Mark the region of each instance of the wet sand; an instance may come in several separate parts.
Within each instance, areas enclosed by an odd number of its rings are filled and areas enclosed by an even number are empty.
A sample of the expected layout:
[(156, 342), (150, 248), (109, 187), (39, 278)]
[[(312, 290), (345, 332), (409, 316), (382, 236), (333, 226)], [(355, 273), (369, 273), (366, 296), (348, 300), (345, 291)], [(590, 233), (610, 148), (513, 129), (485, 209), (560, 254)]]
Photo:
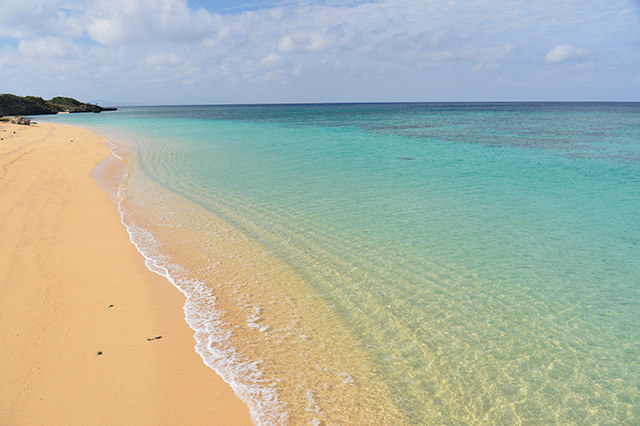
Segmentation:
[[(113, 202), (90, 175), (98, 163), (110, 155), (105, 140), (87, 130), (69, 126), (46, 124), (22, 126), (0, 122), (0, 304), (0, 424), (134, 424), (251, 425), (248, 408), (216, 373), (204, 364), (194, 348), (193, 332), (184, 321), (184, 297), (169, 281), (147, 269), (142, 256), (131, 243)], [(102, 169), (103, 174), (118, 173), (116, 163)]]

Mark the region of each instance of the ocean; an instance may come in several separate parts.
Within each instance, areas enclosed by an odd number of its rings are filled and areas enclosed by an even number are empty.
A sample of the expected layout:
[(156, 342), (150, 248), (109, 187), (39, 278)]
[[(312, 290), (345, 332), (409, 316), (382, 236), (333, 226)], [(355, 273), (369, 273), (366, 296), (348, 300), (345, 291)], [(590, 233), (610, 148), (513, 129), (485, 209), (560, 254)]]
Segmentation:
[(640, 421), (640, 103), (413, 103), (409, 104), (345, 104), (129, 107), (110, 113), (57, 115), (36, 120), (81, 125), (108, 137), (115, 153), (128, 161), (128, 174), (119, 191), (119, 209), (133, 241), (146, 258), (149, 268), (166, 276), (186, 294), (185, 317), (195, 332), (198, 352), (249, 406), (256, 425), (638, 425)]

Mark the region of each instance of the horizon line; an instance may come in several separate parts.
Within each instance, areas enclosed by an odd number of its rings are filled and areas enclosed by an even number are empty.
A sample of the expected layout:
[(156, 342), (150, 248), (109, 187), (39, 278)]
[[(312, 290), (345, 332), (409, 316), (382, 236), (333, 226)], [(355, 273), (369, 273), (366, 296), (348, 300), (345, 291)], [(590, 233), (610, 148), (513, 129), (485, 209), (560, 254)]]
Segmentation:
[(121, 103), (109, 101), (102, 101), (102, 103), (107, 103), (113, 106), (122, 108), (135, 107), (183, 107), (226, 106), (294, 106), (327, 105), (369, 105), (412, 104), (416, 105), (421, 104), (594, 104), (599, 103), (620, 104), (625, 103), (627, 104), (640, 103), (640, 100), (636, 101), (620, 100), (601, 100), (581, 101), (567, 100), (557, 101), (529, 100), (527, 101), (355, 101), (333, 102), (267, 102), (245, 103), (196, 103), (174, 104), (147, 104)]

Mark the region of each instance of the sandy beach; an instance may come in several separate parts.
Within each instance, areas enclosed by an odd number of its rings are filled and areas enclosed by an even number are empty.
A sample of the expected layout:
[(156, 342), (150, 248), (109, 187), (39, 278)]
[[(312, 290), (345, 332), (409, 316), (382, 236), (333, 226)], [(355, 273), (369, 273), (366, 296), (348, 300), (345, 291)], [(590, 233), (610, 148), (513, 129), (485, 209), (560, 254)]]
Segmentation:
[[(184, 320), (184, 297), (169, 281), (147, 269), (142, 256), (131, 243), (113, 201), (90, 175), (99, 163), (110, 155), (104, 139), (87, 130), (69, 126), (46, 124), (22, 126), (0, 122), (0, 304), (0, 425), (60, 424), (147, 425), (167, 424), (251, 425), (248, 408), (216, 373), (204, 364), (194, 349), (193, 333)], [(119, 172), (111, 165), (100, 172), (107, 175)]]

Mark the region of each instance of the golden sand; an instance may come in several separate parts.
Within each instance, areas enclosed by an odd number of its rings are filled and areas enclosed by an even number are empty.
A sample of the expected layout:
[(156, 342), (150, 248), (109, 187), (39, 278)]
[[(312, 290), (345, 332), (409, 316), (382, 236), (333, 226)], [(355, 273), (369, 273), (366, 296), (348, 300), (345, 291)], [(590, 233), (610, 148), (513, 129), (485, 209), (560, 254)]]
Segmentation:
[(193, 332), (184, 321), (183, 295), (165, 279), (151, 272), (145, 267), (143, 258), (131, 243), (114, 204), (90, 175), (98, 163), (110, 154), (103, 138), (81, 128), (50, 124), (23, 126), (0, 123), (0, 302), (0, 424), (23, 425), (43, 424), (76, 425), (92, 424), (143, 425), (170, 424), (251, 425), (248, 409), (214, 371), (205, 366), (194, 348)]

